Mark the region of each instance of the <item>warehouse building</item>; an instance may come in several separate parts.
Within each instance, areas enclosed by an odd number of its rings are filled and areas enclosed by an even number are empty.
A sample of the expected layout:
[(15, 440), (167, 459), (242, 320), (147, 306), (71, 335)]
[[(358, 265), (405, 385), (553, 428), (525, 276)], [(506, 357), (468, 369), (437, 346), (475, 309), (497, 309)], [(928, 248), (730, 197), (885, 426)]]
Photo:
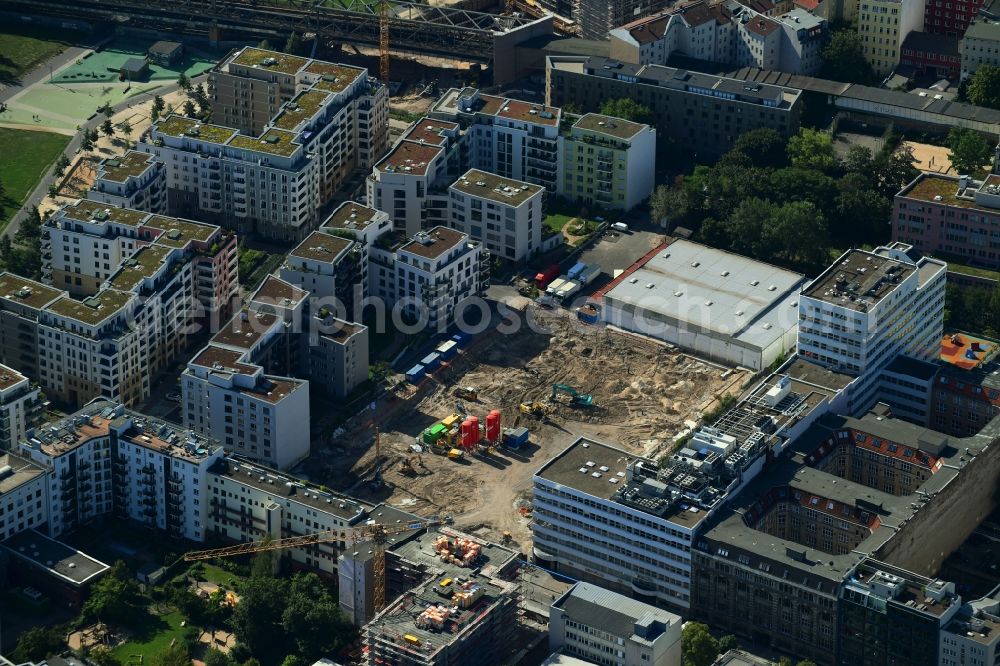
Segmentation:
[(716, 361), (761, 370), (794, 346), (797, 333), (798, 294), (805, 281), (802, 275), (734, 254), (684, 240), (678, 240), (655, 250), (624, 273), (604, 295), (604, 321), (621, 328), (660, 339)]

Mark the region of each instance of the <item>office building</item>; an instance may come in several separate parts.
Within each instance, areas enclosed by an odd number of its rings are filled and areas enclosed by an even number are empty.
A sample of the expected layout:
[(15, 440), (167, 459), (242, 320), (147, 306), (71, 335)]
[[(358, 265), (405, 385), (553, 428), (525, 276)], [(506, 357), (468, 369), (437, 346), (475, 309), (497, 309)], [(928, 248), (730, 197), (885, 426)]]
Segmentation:
[(98, 399), (62, 421), (32, 429), (20, 446), (21, 455), (45, 467), (49, 510), (47, 529), (49, 536), (58, 537), (112, 513), (190, 540), (203, 541), (207, 515), (206, 489), (208, 466), (223, 453), (216, 442), (127, 410), (121, 404)]
[(980, 66), (987, 64), (996, 66), (1000, 64), (1000, 23), (996, 19), (985, 16), (980, 16), (970, 23), (959, 41), (960, 71), (961, 79), (968, 79), (974, 74)]
[(387, 141), (387, 89), (363, 69), (247, 47), (235, 52), (209, 74), (208, 92), (212, 102), (213, 124), (174, 115), (157, 121), (138, 143), (137, 149), (152, 154), (166, 165), (167, 201), (170, 214), (180, 214), (225, 224), (243, 233), (254, 233), (277, 240), (300, 240), (320, 223), (319, 212), (353, 173), (369, 169), (383, 152)]
[(8, 451), (0, 452), (0, 542), (23, 531), (40, 527), (48, 521), (48, 500), (46, 489), (45, 468), (39, 464)]
[(900, 62), (903, 44), (910, 33), (924, 29), (925, 0), (861, 0), (859, 4), (857, 27), (863, 54), (879, 78), (888, 76)]
[(1000, 266), (1000, 176), (992, 174), (981, 180), (963, 177), (923, 172), (895, 196), (892, 219), (892, 240), (909, 244), (921, 252), (947, 255), (965, 263), (996, 269)]
[(681, 618), (677, 615), (585, 582), (575, 584), (551, 605), (549, 621), (549, 649), (596, 664), (612, 662), (624, 666), (681, 666)]
[(43, 417), (46, 402), (39, 387), (32, 384), (29, 378), (10, 368), (0, 364), (0, 451), (15, 451), (19, 442), (25, 437), (27, 431), (35, 426)]
[(982, 598), (967, 602), (960, 607), (957, 614), (941, 629), (939, 657), (939, 666), (997, 666), (1000, 662), (1000, 588), (996, 588)]
[(880, 381), (880, 371), (901, 354), (920, 360), (932, 360), (938, 356), (942, 334), (946, 263), (921, 256), (908, 245), (897, 242), (871, 251), (849, 250), (803, 290), (799, 300), (798, 354), (815, 363), (860, 378), (850, 387), (848, 413), (856, 413), (872, 406)]
[(166, 170), (164, 164), (147, 153), (133, 150), (129, 150), (122, 155), (101, 159), (97, 166), (95, 180), (86, 194), (87, 199), (106, 204), (112, 207), (133, 209), (158, 214), (166, 213)]
[(546, 62), (546, 99), (549, 104), (558, 105), (574, 104), (585, 111), (597, 111), (606, 99), (630, 98), (650, 109), (660, 132), (680, 145), (695, 146), (699, 153), (718, 155), (727, 151), (736, 137), (753, 128), (770, 127), (786, 138), (798, 133), (801, 109), (801, 90), (761, 83), (748, 84), (742, 81), (655, 65), (635, 65), (600, 57), (550, 56)]
[(677, 240), (660, 247), (629, 268), (604, 292), (602, 314), (604, 321), (624, 329), (666, 341), (716, 361), (757, 370), (764, 369), (795, 346), (798, 324), (798, 295), (806, 281), (804, 276), (738, 255), (684, 240)]
[(816, 75), (822, 64), (820, 52), (829, 35), (828, 21), (822, 17), (798, 7), (776, 12), (773, 4), (729, 2), (717, 0), (696, 0), (671, 7), (664, 12), (635, 20), (611, 31), (611, 57), (617, 60), (638, 65), (666, 65), (671, 57), (679, 56), (712, 62), (774, 70), (795, 74)]

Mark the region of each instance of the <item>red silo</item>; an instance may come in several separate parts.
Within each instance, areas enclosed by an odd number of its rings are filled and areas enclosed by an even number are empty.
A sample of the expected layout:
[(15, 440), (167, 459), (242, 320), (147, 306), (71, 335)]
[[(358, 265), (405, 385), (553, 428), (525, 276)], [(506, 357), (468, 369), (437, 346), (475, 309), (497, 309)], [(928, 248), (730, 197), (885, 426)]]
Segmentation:
[(500, 439), (501, 425), (501, 412), (498, 410), (491, 410), (487, 416), (486, 421), (486, 439), (491, 443), (495, 443)]

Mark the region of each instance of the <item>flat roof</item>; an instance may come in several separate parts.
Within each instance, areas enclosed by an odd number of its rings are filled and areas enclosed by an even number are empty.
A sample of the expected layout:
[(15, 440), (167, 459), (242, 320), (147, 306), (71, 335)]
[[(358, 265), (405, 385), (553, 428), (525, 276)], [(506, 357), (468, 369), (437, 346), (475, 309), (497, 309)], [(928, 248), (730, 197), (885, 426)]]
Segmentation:
[(36, 281), (24, 278), (9, 272), (2, 272), (0, 276), (0, 298), (34, 309), (40, 310), (45, 306), (65, 295), (66, 293)]
[(33, 529), (28, 529), (9, 538), (1, 544), (15, 557), (41, 569), (51, 575), (75, 586), (79, 586), (89, 582), (110, 569), (108, 565), (72, 548), (64, 543), (50, 538)]
[(154, 215), (142, 224), (143, 228), (155, 229), (163, 232), (156, 237), (155, 244), (182, 248), (192, 241), (206, 243), (214, 234), (220, 230), (219, 226), (178, 218)]
[(443, 146), (447, 143), (448, 139), (443, 133), (445, 131), (457, 131), (459, 127), (457, 123), (440, 120), (436, 120), (424, 117), (415, 123), (405, 134), (404, 138), (411, 140), (439, 146)]
[(54, 314), (75, 320), (88, 325), (96, 325), (120, 312), (130, 302), (134, 295), (132, 293), (120, 291), (115, 289), (105, 289), (93, 296), (89, 296), (82, 302), (66, 296), (50, 304), (45, 310)]
[(154, 164), (155, 160), (153, 155), (133, 150), (129, 150), (123, 155), (116, 157), (106, 158), (101, 161), (98, 168), (100, 178), (114, 182), (124, 182), (130, 177), (136, 177), (140, 175)]
[(27, 459), (9, 452), (0, 454), (0, 469), (8, 467), (12, 468), (10, 474), (0, 476), (0, 500), (6, 494), (45, 474), (45, 468)]
[(0, 391), (5, 390), (18, 384), (26, 380), (28, 378), (16, 370), (5, 365), (0, 364)]
[(994, 210), (978, 206), (973, 197), (959, 197), (959, 177), (925, 172), (921, 172), (915, 180), (901, 190), (896, 196), (909, 199), (966, 208), (975, 208), (990, 211)]
[(222, 145), (238, 134), (236, 129), (220, 126), (173, 114), (153, 125), (154, 130), (170, 136), (179, 138), (185, 136), (192, 138)]
[(298, 134), (278, 128), (270, 128), (258, 137), (252, 137), (239, 134), (231, 138), (228, 145), (235, 148), (275, 154), (280, 156), (289, 157), (301, 146), (293, 141), (298, 138)]
[(83, 199), (63, 206), (59, 212), (59, 216), (86, 222), (110, 222), (135, 227), (142, 223), (149, 216), (147, 212), (125, 208), (116, 207), (105, 203)]
[(402, 140), (375, 166), (378, 170), (394, 173), (400, 173), (406, 175), (426, 175), (431, 161), (443, 151), (442, 147), (423, 144), (408, 140)]
[(866, 302), (874, 305), (893, 291), (908, 277), (915, 271), (915, 266), (864, 250), (851, 249), (838, 259), (803, 291), (804, 295), (835, 305), (858, 311), (865, 311), (867, 307)]
[(839, 391), (846, 388), (856, 377), (836, 372), (831, 369), (815, 364), (800, 356), (796, 356), (792, 362), (782, 370), (791, 378), (833, 391)]
[[(469, 575), (474, 568), (479, 568), (488, 574), (500, 571), (519, 557), (519, 553), (509, 548), (466, 533), (461, 532), (445, 526), (424, 531), (411, 538), (404, 538), (389, 548), (393, 553), (409, 562), (428, 567), (438, 575), (444, 575), (454, 578)], [(451, 540), (460, 538), (472, 541), (480, 546), (480, 558), (468, 566), (442, 561), (439, 553), (434, 550), (434, 542), (443, 536)]]
[(313, 231), (298, 245), (289, 252), (288, 256), (300, 258), (306, 260), (333, 263), (347, 250), (351, 247), (352, 241), (344, 238), (319, 231)]
[(154, 276), (165, 262), (170, 254), (175, 249), (158, 245), (149, 245), (140, 247), (131, 255), (123, 260), (119, 268), (108, 280), (112, 288), (124, 291), (130, 291), (144, 279)]
[[(799, 290), (806, 280), (802, 275), (736, 254), (681, 239), (656, 249), (636, 270), (605, 293), (605, 299), (628, 305), (695, 328), (734, 338), (748, 345), (765, 348), (799, 323), (797, 305)], [(646, 321), (650, 328), (663, 322)]]
[(354, 202), (344, 202), (324, 221), (321, 227), (352, 230), (357, 229), (363, 229), (373, 222), (380, 211)]
[(142, 415), (129, 412), (118, 419), (114, 425), (119, 426), (122, 419), (131, 419), (132, 425), (122, 434), (121, 439), (141, 447), (181, 460), (196, 463), (204, 460), (219, 448), (218, 442), (203, 435), (184, 430), (178, 426), (173, 426), (163, 422), (153, 421)]
[(365, 70), (356, 67), (323, 61), (313, 60), (306, 67), (304, 71), (313, 74), (317, 74), (322, 77), (314, 84), (314, 89), (323, 90), (337, 94), (342, 91), (359, 78), (365, 74)]
[(543, 188), (537, 185), (500, 176), (495, 174), (474, 169), (471, 169), (457, 179), (450, 187), (463, 193), (511, 206), (516, 207), (542, 192)]
[(189, 364), (211, 369), (215, 371), (253, 376), (260, 370), (259, 366), (254, 365), (243, 362), (245, 352), (227, 349), (208, 344), (197, 355), (188, 362)]
[(274, 126), (285, 130), (293, 130), (301, 123), (312, 118), (327, 100), (331, 98), (331, 93), (316, 90), (309, 90), (300, 94), (292, 100), (286, 103), (278, 114), (272, 121)]
[(420, 232), (398, 250), (430, 259), (435, 259), (443, 255), (466, 240), (466, 234), (443, 226), (438, 226), (424, 232)]
[(288, 306), (296, 304), (307, 296), (307, 292), (284, 280), (272, 275), (268, 275), (257, 290), (252, 294), (250, 301), (259, 301), (266, 298), (264, 302), (269, 305), (283, 305)]
[(211, 342), (220, 345), (228, 346), (246, 350), (252, 348), (279, 319), (276, 314), (261, 312), (250, 313), (242, 311), (236, 315), (212, 337)]
[[(616, 637), (632, 637), (643, 642), (650, 643), (666, 631), (640, 639), (635, 632), (636, 623), (660, 622), (666, 627), (681, 624), (680, 616), (657, 607), (586, 582), (577, 582), (557, 600), (551, 606), (564, 610), (571, 620), (583, 623), (592, 627), (598, 627)], [(680, 639), (679, 630), (676, 637)]]
[(496, 115), (499, 117), (529, 122), (542, 125), (555, 126), (560, 122), (561, 108), (513, 99), (505, 98)]
[(285, 74), (295, 74), (309, 62), (309, 59), (280, 52), (251, 47), (247, 47), (231, 58), (230, 62), (240, 65), (259, 68), (268, 71), (273, 71)]
[(623, 119), (599, 114), (589, 113), (580, 117), (572, 126), (577, 129), (599, 133), (621, 139), (630, 139), (648, 126)]

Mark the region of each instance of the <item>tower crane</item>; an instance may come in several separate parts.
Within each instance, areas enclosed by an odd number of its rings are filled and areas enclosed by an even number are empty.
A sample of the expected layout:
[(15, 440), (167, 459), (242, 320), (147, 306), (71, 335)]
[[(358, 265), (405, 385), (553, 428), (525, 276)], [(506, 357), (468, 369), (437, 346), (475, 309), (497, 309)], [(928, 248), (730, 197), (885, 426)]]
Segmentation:
[(379, 51), (380, 65), (379, 74), (382, 84), (389, 87), (389, 67), (390, 63), (389, 50), (389, 4), (388, 0), (380, 0), (379, 5)]
[(441, 525), (445, 521), (435, 520), (413, 521), (406, 524), (396, 525), (368, 524), (344, 530), (328, 530), (300, 536), (268, 540), (251, 541), (226, 547), (188, 552), (182, 557), (186, 561), (195, 561), (308, 546), (323, 543), (350, 541), (353, 546), (370, 541), (373, 546), (372, 570), (373, 574), (373, 601), (376, 614), (386, 606), (386, 576), (385, 553), (386, 545), (390, 536), (414, 530), (426, 529)]

